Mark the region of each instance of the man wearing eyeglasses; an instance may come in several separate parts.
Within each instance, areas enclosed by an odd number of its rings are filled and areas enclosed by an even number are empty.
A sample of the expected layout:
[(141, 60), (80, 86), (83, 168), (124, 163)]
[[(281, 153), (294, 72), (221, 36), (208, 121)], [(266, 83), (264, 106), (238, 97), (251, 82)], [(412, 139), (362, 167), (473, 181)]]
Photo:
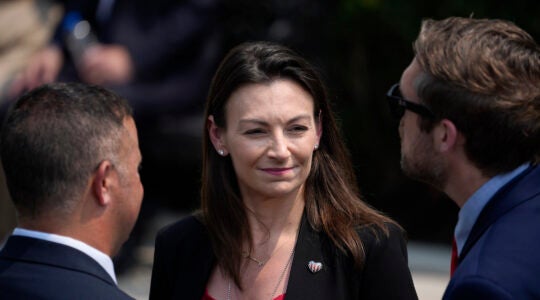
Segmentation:
[(408, 176), (431, 184), (446, 193), (461, 209), (455, 231), (451, 279), (443, 299), (540, 299), (540, 169), (537, 164), (540, 159), (540, 48), (529, 34), (510, 22), (499, 20), (481, 20), (469, 18), (449, 18), (441, 21), (425, 20), (414, 44), (415, 58), (403, 73), (400, 82), (390, 89), (387, 96), (392, 111), (400, 121), (399, 131), (401, 139), (401, 167)]

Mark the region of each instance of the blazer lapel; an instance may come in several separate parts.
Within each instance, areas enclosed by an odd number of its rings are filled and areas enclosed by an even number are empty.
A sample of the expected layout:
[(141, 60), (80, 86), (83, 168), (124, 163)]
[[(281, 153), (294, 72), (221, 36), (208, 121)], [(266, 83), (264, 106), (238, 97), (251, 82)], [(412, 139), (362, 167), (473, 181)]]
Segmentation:
[[(169, 276), (176, 276), (176, 281), (175, 288), (172, 299), (201, 299), (208, 283), (209, 278), (216, 264), (216, 258), (212, 249), (212, 245), (207, 230), (199, 220), (195, 218), (196, 226), (192, 229), (197, 233), (192, 236), (189, 245), (182, 245), (180, 251), (177, 255), (179, 256), (178, 264), (174, 267), (180, 269), (179, 275), (175, 274), (169, 274)], [(194, 272), (185, 272), (185, 270), (194, 270)], [(191, 250), (196, 249), (195, 252)]]
[(503, 215), (518, 205), (528, 200), (532, 197), (540, 193), (540, 167), (536, 166), (532, 166), (516, 177), (497, 192), (482, 211), (472, 229), (459, 257), (459, 261), (462, 261), (467, 254), (487, 229)]
[[(336, 260), (332, 259), (325, 247), (325, 242), (321, 239), (321, 235), (313, 230), (309, 224), (304, 212), (300, 227), (288, 284), (286, 294), (286, 299), (330, 299), (334, 298), (336, 289), (335, 282), (335, 264)], [(322, 263), (323, 268), (317, 272), (311, 272), (308, 266), (310, 261), (317, 263)]]
[(199, 270), (189, 274), (184, 274), (189, 277), (178, 277), (175, 291), (176, 299), (201, 299), (201, 298), (205, 291), (212, 272), (216, 264), (216, 260), (210, 244), (201, 247), (199, 252), (194, 256), (185, 259), (188, 266), (178, 266), (182, 268), (186, 267), (187, 270)]

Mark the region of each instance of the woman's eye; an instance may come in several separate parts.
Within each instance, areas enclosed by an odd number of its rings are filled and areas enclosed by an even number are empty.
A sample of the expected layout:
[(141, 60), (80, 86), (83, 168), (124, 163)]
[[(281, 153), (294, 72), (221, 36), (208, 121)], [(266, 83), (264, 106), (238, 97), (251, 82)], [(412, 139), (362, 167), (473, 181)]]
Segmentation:
[(244, 134), (249, 135), (261, 134), (265, 132), (261, 129), (249, 129), (244, 132)]
[(308, 127), (306, 126), (299, 125), (291, 127), (290, 131), (298, 133), (303, 132), (308, 130)]

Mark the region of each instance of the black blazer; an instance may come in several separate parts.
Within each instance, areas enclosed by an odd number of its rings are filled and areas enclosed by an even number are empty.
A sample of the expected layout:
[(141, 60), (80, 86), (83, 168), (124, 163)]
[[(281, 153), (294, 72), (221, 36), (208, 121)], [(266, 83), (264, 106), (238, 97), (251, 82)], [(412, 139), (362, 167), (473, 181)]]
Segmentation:
[[(339, 252), (325, 235), (313, 230), (304, 215), (302, 220), (295, 251), (285, 299), (417, 299), (410, 272), (407, 265), (407, 252), (402, 231), (393, 225), (389, 225), (390, 237), (386, 238), (381, 232), (379, 241), (368, 227), (357, 230), (365, 246), (366, 260), (363, 270), (355, 270), (351, 259)], [(192, 215), (184, 219), (161, 230), (156, 238), (155, 253), (150, 293), (150, 299), (189, 299), (200, 300), (205, 290), (209, 277), (215, 266), (216, 262), (206, 227)], [(310, 260), (323, 263), (323, 269), (315, 274), (311, 273), (307, 266)]]
[(4, 248), (0, 252), (0, 299), (86, 299), (91, 300), (100, 299), (104, 300), (133, 299), (119, 289), (113, 280), (103, 268), (93, 259), (84, 253), (76, 249), (60, 244), (22, 236), (10, 236)]

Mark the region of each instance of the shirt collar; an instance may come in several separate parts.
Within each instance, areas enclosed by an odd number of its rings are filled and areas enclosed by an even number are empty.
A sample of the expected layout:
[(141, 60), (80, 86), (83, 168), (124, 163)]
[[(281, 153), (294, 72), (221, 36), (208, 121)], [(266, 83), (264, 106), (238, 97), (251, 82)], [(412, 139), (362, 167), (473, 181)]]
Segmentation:
[(74, 248), (84, 253), (92, 258), (108, 273), (115, 283), (117, 283), (117, 280), (115, 274), (113, 262), (109, 256), (93, 247), (81, 241), (68, 237), (60, 235), (38, 231), (25, 229), (19, 227), (14, 229), (12, 235), (29, 237), (39, 239), (64, 245), (70, 247)]
[(526, 163), (509, 172), (495, 176), (481, 186), (465, 203), (459, 211), (458, 220), (455, 228), (454, 235), (459, 256), (477, 219), (483, 209), (499, 189), (505, 185), (528, 168), (530, 164)]

